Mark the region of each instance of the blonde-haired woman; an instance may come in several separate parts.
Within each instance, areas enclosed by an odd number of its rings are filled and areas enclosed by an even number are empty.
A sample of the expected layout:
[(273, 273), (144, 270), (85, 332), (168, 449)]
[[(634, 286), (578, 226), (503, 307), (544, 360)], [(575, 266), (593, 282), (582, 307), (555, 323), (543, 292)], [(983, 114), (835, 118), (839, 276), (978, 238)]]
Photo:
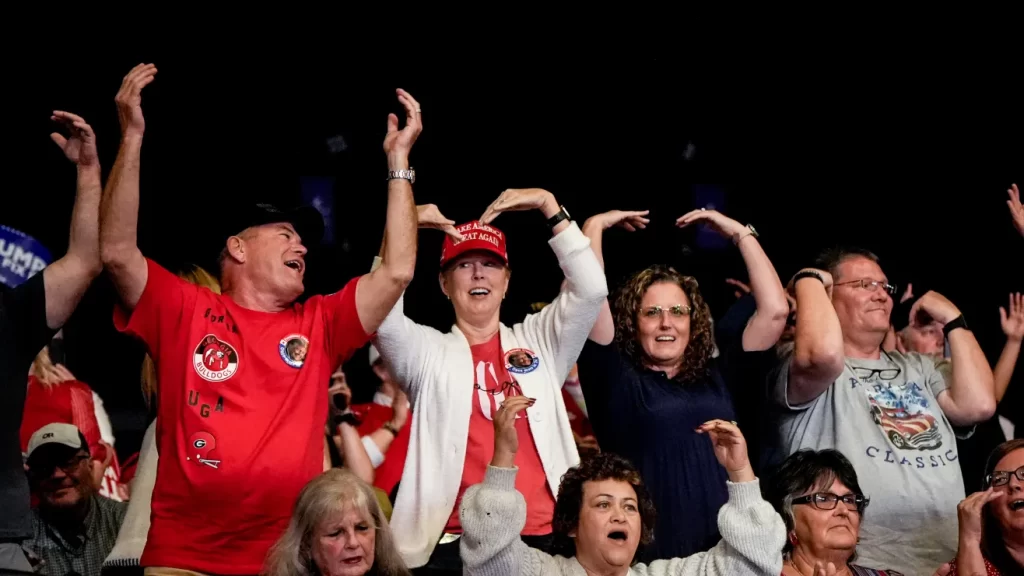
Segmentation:
[(288, 528), (268, 554), (265, 571), (268, 576), (406, 576), (410, 574), (396, 548), (391, 531), (372, 488), (347, 469), (333, 468), (309, 482), (299, 495)]

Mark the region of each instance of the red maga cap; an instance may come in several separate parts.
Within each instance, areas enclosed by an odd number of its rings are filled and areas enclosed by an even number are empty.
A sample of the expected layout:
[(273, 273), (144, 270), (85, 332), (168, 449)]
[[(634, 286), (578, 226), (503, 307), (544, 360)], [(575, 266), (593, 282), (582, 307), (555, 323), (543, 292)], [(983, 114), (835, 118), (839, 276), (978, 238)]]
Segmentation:
[(508, 258), (504, 233), (492, 226), (475, 220), (455, 227), (464, 236), (464, 240), (455, 240), (449, 235), (445, 235), (442, 247), (440, 266), (443, 267), (454, 258), (469, 251), (478, 250), (486, 251), (494, 254), (501, 258), (504, 263), (508, 266)]

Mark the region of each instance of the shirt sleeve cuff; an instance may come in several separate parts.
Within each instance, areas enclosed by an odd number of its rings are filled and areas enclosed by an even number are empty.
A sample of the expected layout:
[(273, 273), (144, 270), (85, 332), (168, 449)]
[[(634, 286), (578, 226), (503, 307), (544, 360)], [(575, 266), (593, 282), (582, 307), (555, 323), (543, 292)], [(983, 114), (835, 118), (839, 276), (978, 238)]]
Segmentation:
[(484, 484), (491, 488), (503, 491), (508, 491), (510, 492), (515, 490), (515, 481), (518, 468), (500, 468), (489, 465), (485, 473)]
[(368, 436), (363, 436), (361, 439), (363, 446), (367, 453), (374, 468), (378, 467), (383, 463), (386, 458), (374, 441)]
[(759, 479), (755, 479), (747, 482), (735, 483), (727, 480), (726, 482), (729, 495), (729, 501), (739, 508), (746, 508), (751, 507), (757, 503), (764, 500), (761, 493)]

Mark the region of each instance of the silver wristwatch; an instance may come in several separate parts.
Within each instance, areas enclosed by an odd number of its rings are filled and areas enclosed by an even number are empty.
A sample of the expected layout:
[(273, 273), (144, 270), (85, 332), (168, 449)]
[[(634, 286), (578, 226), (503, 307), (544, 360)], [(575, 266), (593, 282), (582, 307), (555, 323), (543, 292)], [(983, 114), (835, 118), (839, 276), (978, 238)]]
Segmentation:
[(415, 183), (415, 171), (413, 167), (407, 170), (388, 171), (388, 175), (387, 180), (398, 179), (405, 179), (410, 181), (410, 183)]

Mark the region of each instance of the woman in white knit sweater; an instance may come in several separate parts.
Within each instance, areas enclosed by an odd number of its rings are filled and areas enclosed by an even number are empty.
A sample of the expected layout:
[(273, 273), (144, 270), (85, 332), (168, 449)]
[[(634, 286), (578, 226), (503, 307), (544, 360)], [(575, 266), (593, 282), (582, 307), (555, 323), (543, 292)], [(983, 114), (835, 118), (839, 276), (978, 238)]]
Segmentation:
[[(455, 310), (456, 323), (447, 334), (415, 323), (405, 316), (401, 299), (378, 329), (375, 343), (390, 370), (413, 403), (411, 439), (391, 522), (400, 551), (409, 567), (460, 574), (458, 501), (465, 489), (482, 481), (492, 455), (493, 415), (505, 398), (523, 394), (538, 400), (529, 418), (520, 418), (515, 426), (522, 439), (516, 463), (521, 470), (515, 485), (527, 498), (527, 517), (522, 533), (530, 545), (545, 548), (550, 541), (552, 515), (560, 477), (580, 460), (560, 389), (588, 337), (608, 290), (604, 273), (587, 239), (550, 192), (539, 189), (507, 189), (478, 220), (454, 228), (435, 208), (419, 210), (420, 226), (446, 229), (438, 283)], [(490, 222), (503, 211), (539, 210), (547, 221), (551, 246), (566, 279), (560, 294), (546, 307), (511, 327), (500, 323), (501, 304), (510, 284), (510, 262), (504, 234)], [(521, 264), (531, 264), (524, 253)]]
[(517, 470), (514, 464), (518, 443), (513, 424), (517, 412), (534, 410), (531, 398), (510, 398), (495, 416), (495, 454), (483, 483), (470, 488), (463, 497), (460, 514), (464, 531), (460, 547), (467, 576), (549, 576), (560, 575), (647, 576), (776, 576), (782, 572), (781, 547), (786, 539), (782, 518), (761, 498), (759, 484), (749, 464), (745, 440), (735, 424), (717, 419), (704, 424), (696, 431), (708, 434), (718, 460), (728, 473), (729, 501), (719, 510), (718, 521), (722, 540), (710, 550), (682, 558), (655, 561), (649, 565), (635, 564), (639, 545), (651, 542), (655, 510), (637, 471), (622, 457), (605, 453), (593, 457), (567, 473), (561, 482), (554, 520), (556, 544), (565, 555), (552, 556), (524, 545), (517, 534), (525, 519), (524, 498), (513, 488)]

